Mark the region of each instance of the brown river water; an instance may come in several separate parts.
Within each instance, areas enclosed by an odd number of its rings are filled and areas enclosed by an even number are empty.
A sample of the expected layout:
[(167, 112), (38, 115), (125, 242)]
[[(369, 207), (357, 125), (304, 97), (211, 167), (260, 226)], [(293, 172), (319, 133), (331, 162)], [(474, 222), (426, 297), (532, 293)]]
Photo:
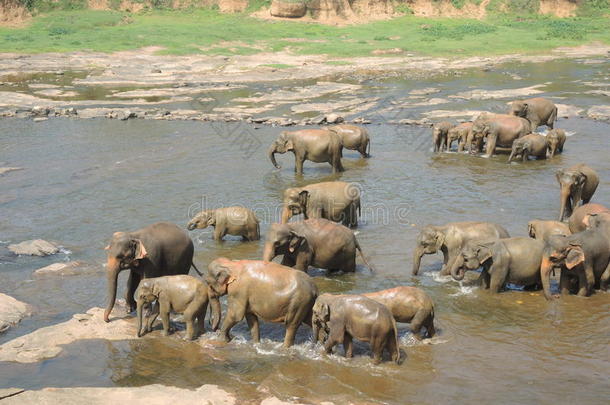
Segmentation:
[[(133, 230), (163, 219), (185, 226), (191, 214), (202, 208), (241, 204), (254, 208), (262, 222), (262, 233), (279, 217), (279, 201), (285, 187), (331, 180), (354, 182), (361, 187), (364, 212), (357, 234), (364, 251), (378, 270), (372, 275), (360, 264), (356, 274), (331, 275), (319, 270), (310, 271), (321, 291), (358, 293), (408, 284), (422, 288), (435, 300), (438, 335), (427, 344), (415, 342), (406, 325), (399, 325), (401, 347), (408, 357), (401, 366), (386, 362), (374, 367), (366, 344), (356, 344), (354, 359), (347, 360), (339, 353), (328, 357), (310, 343), (310, 328), (300, 327), (295, 348), (281, 350), (283, 327), (262, 323), (260, 344), (252, 344), (244, 321), (232, 330), (236, 338), (230, 344), (204, 346), (159, 336), (121, 342), (93, 340), (69, 344), (58, 357), (33, 364), (0, 363), (0, 386), (34, 389), (50, 386), (137, 386), (156, 383), (186, 387), (215, 384), (235, 394), (244, 402), (273, 395), (283, 399), (316, 403), (327, 400), (337, 403), (512, 403), (527, 404), (570, 403), (607, 404), (610, 397), (610, 294), (600, 292), (589, 298), (567, 297), (547, 303), (540, 292), (509, 291), (493, 296), (471, 285), (476, 273), (462, 283), (438, 276), (442, 255), (424, 257), (419, 277), (411, 277), (411, 253), (420, 225), (471, 220), (494, 221), (504, 225), (513, 236), (525, 235), (530, 218), (555, 219), (560, 208), (554, 170), (584, 161), (596, 169), (602, 180), (593, 200), (610, 206), (610, 124), (583, 118), (560, 119), (556, 125), (571, 133), (563, 154), (549, 161), (507, 164), (505, 154), (488, 160), (454, 153), (432, 155), (430, 128), (389, 125), (383, 121), (395, 118), (381, 112), (370, 128), (373, 158), (364, 160), (351, 150), (344, 153), (345, 173), (331, 175), (329, 165), (306, 163), (304, 177), (294, 176), (292, 155), (277, 155), (283, 168), (276, 171), (266, 157), (266, 148), (282, 129), (266, 126), (256, 129), (251, 124), (132, 120), (73, 120), (61, 117), (38, 123), (17, 119), (0, 119), (0, 164), (26, 168), (0, 178), (0, 290), (35, 306), (34, 314), (0, 337), (0, 344), (105, 303), (104, 247), (114, 230)], [(609, 102), (606, 96), (591, 93), (585, 82), (608, 82), (608, 61), (591, 65), (581, 61), (557, 61), (544, 64), (503, 66), (490, 72), (466, 71), (459, 75), (413, 79), (402, 77), (364, 82), (372, 95), (398, 97), (415, 88), (436, 87), (442, 91), (432, 97), (443, 97), (474, 89), (505, 89), (545, 83), (543, 96), (584, 109)], [(201, 270), (215, 257), (261, 258), (263, 241), (244, 243), (230, 236), (224, 243), (214, 243), (210, 229), (191, 233), (196, 245), (195, 262)], [(4, 245), (35, 238), (59, 241), (66, 250), (53, 258), (13, 257)], [(58, 260), (80, 260), (96, 266), (92, 272), (70, 277), (32, 277), (32, 271)], [(453, 100), (442, 109), (504, 110), (507, 100)], [(235, 134), (245, 134), (257, 140), (245, 148)], [(263, 86), (256, 84), (241, 92), (253, 94)], [(127, 275), (120, 275), (120, 285), (123, 289)], [(515, 83), (510, 75), (523, 78)]]

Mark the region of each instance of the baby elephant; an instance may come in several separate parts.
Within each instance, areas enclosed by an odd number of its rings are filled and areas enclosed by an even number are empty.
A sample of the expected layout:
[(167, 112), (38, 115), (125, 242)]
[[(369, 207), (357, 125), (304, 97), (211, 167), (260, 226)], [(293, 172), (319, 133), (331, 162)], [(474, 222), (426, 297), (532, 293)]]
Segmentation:
[(420, 332), (423, 325), (426, 329), (427, 337), (432, 337), (435, 335), (434, 318), (434, 305), (430, 297), (422, 290), (416, 287), (402, 286), (376, 292), (361, 294), (366, 297), (374, 300), (386, 306), (391, 312), (396, 322), (410, 323), (411, 330), (416, 339), (421, 340)]
[(555, 235), (560, 235), (567, 236), (571, 234), (570, 230), (568, 225), (562, 222), (549, 220), (531, 220), (528, 224), (528, 233), (530, 237), (544, 241), (547, 241), (550, 236)]
[[(169, 335), (170, 329), (169, 315), (171, 311), (182, 313), (186, 324), (186, 340), (193, 340), (196, 334), (194, 323), (196, 321), (200, 332), (205, 332), (204, 321), (207, 310), (208, 300), (208, 286), (203, 281), (188, 275), (173, 275), (146, 279), (140, 282), (135, 294), (137, 305), (138, 332), (136, 336), (140, 337), (151, 330), (156, 317), (160, 314), (163, 325), (163, 336)], [(212, 309), (212, 329), (217, 330), (221, 315), (219, 299), (214, 297), (211, 301)], [(145, 328), (142, 329), (144, 307), (153, 303), (157, 301), (154, 312), (147, 316)]]
[(434, 125), (433, 130), (433, 140), (434, 152), (443, 152), (447, 144), (447, 139), (449, 130), (455, 126), (451, 122), (444, 121)]
[(313, 307), (312, 324), (314, 341), (318, 342), (321, 329), (326, 335), (325, 351), (330, 354), (334, 346), (340, 343), (344, 345), (345, 357), (351, 358), (353, 354), (353, 338), (369, 343), (373, 354), (374, 364), (381, 363), (384, 347), (390, 353), (392, 360), (398, 364), (400, 360), (400, 354), (396, 324), (390, 310), (382, 304), (361, 295), (340, 295), (322, 294), (317, 299)]
[(509, 163), (515, 158), (521, 157), (523, 162), (527, 161), (530, 156), (540, 159), (545, 159), (547, 150), (547, 141), (545, 136), (540, 134), (531, 133), (515, 140), (512, 145), (512, 151), (508, 160)]
[(187, 225), (187, 230), (204, 229), (209, 226), (214, 226), (214, 240), (221, 241), (226, 234), (240, 236), (247, 241), (254, 241), (260, 239), (260, 230), (259, 221), (253, 211), (247, 208), (238, 206), (229, 207), (200, 211)]
[(349, 124), (341, 124), (328, 127), (328, 130), (334, 132), (340, 136), (345, 149), (354, 150), (358, 151), (362, 157), (366, 158), (370, 157), (370, 138), (367, 129)]
[(553, 157), (555, 153), (562, 153), (564, 144), (566, 139), (566, 135), (564, 130), (560, 129), (552, 129), (547, 133), (546, 138), (547, 146), (549, 157)]

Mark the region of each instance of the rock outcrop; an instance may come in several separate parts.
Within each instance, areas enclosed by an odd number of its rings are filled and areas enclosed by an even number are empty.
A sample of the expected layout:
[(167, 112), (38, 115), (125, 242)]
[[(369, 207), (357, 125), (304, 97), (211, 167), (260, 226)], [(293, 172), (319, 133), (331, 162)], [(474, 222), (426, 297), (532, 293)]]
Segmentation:
[(5, 294), (0, 293), (0, 333), (1, 333), (7, 330), (12, 326), (16, 325), (24, 318), (31, 315), (31, 311), (29, 305), (17, 300), (14, 298)]
[(55, 254), (59, 252), (59, 247), (52, 243), (41, 239), (32, 240), (24, 241), (20, 243), (16, 244), (10, 244), (8, 247), (9, 250), (15, 254), (20, 255), (45, 256)]
[(271, 4), (270, 10), (270, 14), (275, 17), (290, 18), (298, 18), (302, 17), (306, 14), (307, 8), (304, 1), (300, 0), (296, 1), (276, 0), (273, 0)]

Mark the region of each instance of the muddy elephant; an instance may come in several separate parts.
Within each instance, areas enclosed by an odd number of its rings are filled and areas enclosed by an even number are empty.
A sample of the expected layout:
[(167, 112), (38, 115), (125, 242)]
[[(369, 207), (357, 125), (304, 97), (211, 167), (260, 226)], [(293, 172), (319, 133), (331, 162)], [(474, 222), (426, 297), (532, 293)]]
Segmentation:
[(529, 99), (512, 101), (510, 108), (510, 114), (527, 119), (531, 125), (531, 130), (534, 131), (541, 125), (546, 125), (552, 130), (557, 116), (557, 108), (553, 102), (547, 99), (538, 97)]
[[(141, 337), (144, 333), (150, 332), (156, 317), (160, 315), (163, 326), (163, 335), (167, 336), (170, 332), (170, 312), (182, 313), (186, 326), (186, 340), (193, 340), (197, 333), (205, 332), (204, 322), (207, 310), (208, 302), (210, 302), (212, 310), (212, 329), (216, 330), (220, 321), (221, 313), (219, 298), (215, 297), (210, 300), (208, 296), (208, 286), (203, 281), (188, 275), (174, 275), (141, 280), (136, 292), (138, 328), (137, 336)], [(143, 317), (144, 307), (152, 304), (156, 301), (154, 313), (149, 315), (143, 329)]]
[(515, 140), (512, 145), (512, 150), (508, 160), (509, 164), (514, 159), (521, 158), (523, 162), (527, 161), (529, 157), (534, 157), (537, 159), (546, 159), (547, 149), (547, 141), (544, 135), (531, 133)]
[(367, 129), (359, 126), (348, 124), (340, 124), (338, 125), (329, 126), (327, 129), (338, 134), (341, 138), (342, 144), (345, 149), (358, 151), (362, 157), (366, 158), (370, 157), (370, 137)]
[(279, 169), (282, 167), (276, 162), (275, 153), (281, 153), (292, 152), (295, 157), (295, 172), (300, 175), (303, 174), (303, 162), (307, 160), (317, 163), (322, 163), (327, 162), (333, 167), (333, 173), (344, 171), (341, 161), (343, 144), (340, 136), (335, 132), (324, 129), (304, 129), (306, 130), (288, 131), (282, 131), (279, 137), (273, 142), (268, 150), (268, 156), (274, 166)]
[(593, 214), (610, 213), (610, 209), (600, 204), (592, 203), (588, 203), (580, 206), (575, 209), (572, 214), (569, 218), (568, 225), (571, 233), (576, 233), (581, 232), (588, 228), (587, 220), (589, 216)]
[(551, 235), (561, 235), (566, 236), (572, 234), (567, 224), (558, 221), (546, 220), (532, 220), (528, 222), (528, 233), (531, 238), (537, 239), (543, 241), (547, 241)]
[(311, 266), (332, 271), (354, 272), (356, 268), (356, 251), (358, 251), (363, 261), (369, 269), (372, 269), (365, 257), (353, 231), (343, 225), (321, 218), (317, 218), (298, 222), (283, 224), (272, 224), (267, 234), (264, 249), (263, 260), (268, 261), (279, 255), (283, 255), (282, 264), (305, 272)]
[(311, 310), (318, 295), (317, 287), (311, 278), (305, 273), (276, 263), (256, 260), (244, 260), (234, 261), (224, 258), (219, 258), (209, 263), (206, 281), (209, 286), (209, 292), (210, 298), (227, 295), (228, 299), (227, 312), (221, 328), (221, 335), (227, 342), (231, 340), (230, 329), (245, 317), (254, 343), (260, 341), (259, 318), (269, 322), (284, 323), (286, 330), (283, 346), (288, 347), (293, 345), (297, 330), (301, 323), (311, 324)]
[(423, 228), (418, 236), (415, 249), (413, 253), (413, 263), (412, 274), (417, 275), (419, 271), (422, 256), (425, 254), (433, 254), (442, 251), (444, 258), (443, 266), (440, 271), (440, 275), (449, 275), (453, 263), (458, 256), (465, 243), (471, 240), (487, 240), (503, 238), (508, 238), (509, 235), (505, 228), (497, 224), (486, 222), (455, 222), (440, 226), (435, 226), (429, 225)]
[(360, 190), (356, 184), (337, 181), (312, 184), (302, 187), (289, 188), (284, 191), (281, 223), (287, 223), (290, 218), (295, 215), (303, 214), (305, 219), (316, 218), (324, 218), (335, 222), (339, 222), (346, 226), (351, 227), (357, 226), (361, 208), (360, 201)]
[(559, 169), (556, 173), (556, 178), (560, 185), (560, 207), (559, 220), (563, 221), (571, 215), (573, 210), (582, 202), (583, 205), (590, 201), (599, 183), (599, 178), (597, 172), (588, 166), (583, 164), (579, 164), (565, 169)]
[(545, 298), (550, 301), (553, 297), (550, 291), (550, 275), (555, 269), (560, 269), (560, 289), (562, 294), (575, 293), (580, 296), (589, 296), (594, 289), (601, 289), (606, 290), (610, 276), (610, 222), (605, 223), (568, 236), (552, 236), (545, 245), (541, 269), (541, 277), (543, 285)]
[(471, 241), (463, 248), (460, 255), (451, 269), (452, 278), (459, 281), (463, 279), (466, 270), (474, 270), (483, 267), (479, 280), (483, 289), (488, 289), (493, 293), (499, 292), (507, 283), (511, 283), (526, 287), (528, 289), (537, 289), (541, 287), (540, 271), (543, 251), (545, 245), (543, 241), (524, 237), (512, 237), (514, 238), (498, 239), (491, 241)]
[(454, 127), (454, 124), (446, 121), (438, 123), (433, 126), (432, 134), (433, 140), (434, 152), (440, 152), (444, 151), (447, 144), (447, 139), (449, 130)]
[(431, 338), (435, 335), (436, 331), (434, 325), (434, 305), (432, 299), (422, 290), (416, 287), (404, 286), (400, 286), (380, 291), (360, 294), (366, 297), (374, 300), (386, 306), (392, 314), (396, 322), (409, 323), (413, 335), (418, 341), (423, 337), (419, 334), (424, 326), (426, 330), (426, 337)]
[[(126, 301), (130, 312), (136, 310), (136, 303), (134, 299), (134, 293), (141, 279), (180, 274), (188, 274), (192, 261), (194, 249), (193, 244), (189, 236), (175, 224), (160, 222), (133, 232), (115, 232), (108, 246), (106, 246), (107, 256), (108, 303), (104, 315), (104, 320), (109, 323), (109, 316), (115, 304), (118, 276), (121, 271), (129, 269), (130, 273), (127, 284)], [(196, 268), (194, 269), (201, 275)]]
[(465, 122), (457, 125), (453, 127), (448, 131), (447, 136), (446, 147), (446, 151), (450, 151), (452, 146), (453, 141), (458, 140), (457, 152), (463, 152), (465, 149), (467, 139), (470, 132), (472, 128), (473, 122)]
[(373, 360), (376, 365), (382, 361), (383, 352), (386, 348), (393, 361), (399, 365), (400, 359), (400, 354), (396, 324), (392, 314), (388, 308), (376, 301), (361, 295), (341, 295), (321, 294), (314, 304), (312, 317), (313, 337), (315, 342), (320, 341), (320, 331), (324, 332), (326, 339), (324, 346), (326, 353), (331, 353), (335, 345), (342, 343), (345, 351), (345, 357), (349, 358), (353, 357), (353, 338), (369, 343), (373, 354)]
[(227, 207), (201, 211), (191, 219), (187, 225), (187, 230), (204, 229), (209, 226), (214, 227), (214, 240), (220, 241), (226, 235), (242, 236), (244, 240), (251, 241), (260, 240), (260, 228), (259, 221), (252, 210), (244, 207), (237, 206)]
[(551, 159), (557, 153), (562, 153), (563, 149), (566, 139), (566, 132), (562, 129), (553, 129), (548, 132), (546, 136), (548, 154)]
[(510, 115), (490, 114), (481, 114), (474, 122), (467, 141), (470, 153), (472, 153), (472, 142), (479, 143), (483, 140), (486, 142), (486, 150), (485, 157), (491, 157), (496, 150), (496, 147), (507, 150), (512, 148), (513, 141), (530, 133), (530, 124), (526, 119)]

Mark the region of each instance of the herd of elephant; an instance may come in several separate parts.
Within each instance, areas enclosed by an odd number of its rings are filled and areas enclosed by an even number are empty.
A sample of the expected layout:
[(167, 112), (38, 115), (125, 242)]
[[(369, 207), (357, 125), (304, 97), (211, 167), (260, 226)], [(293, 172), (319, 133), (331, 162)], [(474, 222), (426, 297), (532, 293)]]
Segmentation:
[[(160, 315), (164, 336), (170, 333), (170, 312), (182, 313), (186, 326), (186, 339), (192, 339), (205, 330), (204, 321), (209, 303), (211, 310), (211, 328), (217, 330), (221, 321), (220, 336), (227, 342), (231, 340), (230, 330), (245, 317), (253, 342), (260, 341), (259, 320), (285, 324), (284, 348), (293, 345), (297, 328), (304, 322), (312, 328), (314, 342), (323, 342), (325, 352), (330, 353), (337, 344), (343, 344), (346, 358), (353, 356), (352, 339), (369, 342), (375, 364), (381, 361), (385, 349), (396, 364), (401, 361), (396, 322), (408, 323), (416, 339), (435, 336), (433, 301), (422, 289), (408, 286), (399, 286), (386, 290), (362, 294), (321, 294), (307, 271), (310, 266), (331, 271), (355, 272), (357, 252), (366, 266), (373, 272), (352, 229), (357, 226), (361, 210), (360, 191), (355, 185), (338, 180), (285, 189), (280, 223), (270, 225), (265, 240), (262, 260), (232, 260), (221, 257), (209, 263), (206, 275), (202, 274), (193, 263), (194, 245), (187, 232), (175, 224), (160, 222), (133, 232), (115, 232), (107, 248), (108, 303), (104, 315), (106, 323), (115, 304), (118, 275), (122, 270), (131, 270), (127, 283), (126, 302), (130, 312), (136, 311), (138, 337), (150, 331)], [(550, 274), (560, 272), (560, 293), (587, 296), (597, 289), (606, 289), (610, 278), (610, 209), (590, 201), (599, 183), (598, 175), (591, 167), (581, 164), (556, 172), (561, 191), (559, 221), (533, 220), (528, 225), (529, 237), (511, 237), (501, 225), (485, 222), (459, 222), (438, 226), (428, 225), (420, 231), (413, 255), (413, 275), (418, 276), (422, 255), (443, 252), (444, 260), (440, 273), (462, 281), (467, 270), (482, 269), (478, 284), (494, 293), (514, 284), (530, 289), (543, 289), (546, 298), (551, 300)], [(269, 149), (270, 160), (278, 167), (273, 154), (291, 151), (296, 155), (296, 172), (301, 173), (304, 160), (331, 162), (334, 171), (342, 170), (341, 159), (343, 147), (359, 151), (363, 157), (369, 157), (370, 139), (366, 130), (353, 125), (337, 125), (324, 129), (283, 132)], [(511, 134), (513, 155), (522, 150), (529, 156), (534, 149), (528, 147), (515, 151), (516, 140), (525, 139), (530, 127), (544, 122), (552, 128), (557, 108), (542, 98), (513, 103), (513, 107), (524, 104), (525, 119), (514, 115), (478, 117), (462, 135), (459, 147), (481, 145), (483, 137), (487, 138), (487, 155), (492, 154), (497, 146), (507, 146), (508, 128), (522, 128)], [(260, 240), (259, 218), (247, 207), (235, 206), (201, 211), (186, 226), (189, 231), (213, 227), (215, 240), (221, 241), (225, 235), (241, 236), (244, 241)], [(436, 143), (438, 135), (449, 150), (456, 130), (467, 125), (461, 124), (442, 133), (434, 128), (435, 144), (441, 151), (443, 143)], [(548, 134), (544, 146), (551, 156), (562, 148), (563, 142), (552, 145)], [(219, 298), (227, 295), (227, 309), (223, 318)], [(192, 266), (202, 279), (187, 275)], [(304, 215), (303, 221), (289, 222), (292, 216)], [(281, 264), (271, 261), (281, 255)]]

